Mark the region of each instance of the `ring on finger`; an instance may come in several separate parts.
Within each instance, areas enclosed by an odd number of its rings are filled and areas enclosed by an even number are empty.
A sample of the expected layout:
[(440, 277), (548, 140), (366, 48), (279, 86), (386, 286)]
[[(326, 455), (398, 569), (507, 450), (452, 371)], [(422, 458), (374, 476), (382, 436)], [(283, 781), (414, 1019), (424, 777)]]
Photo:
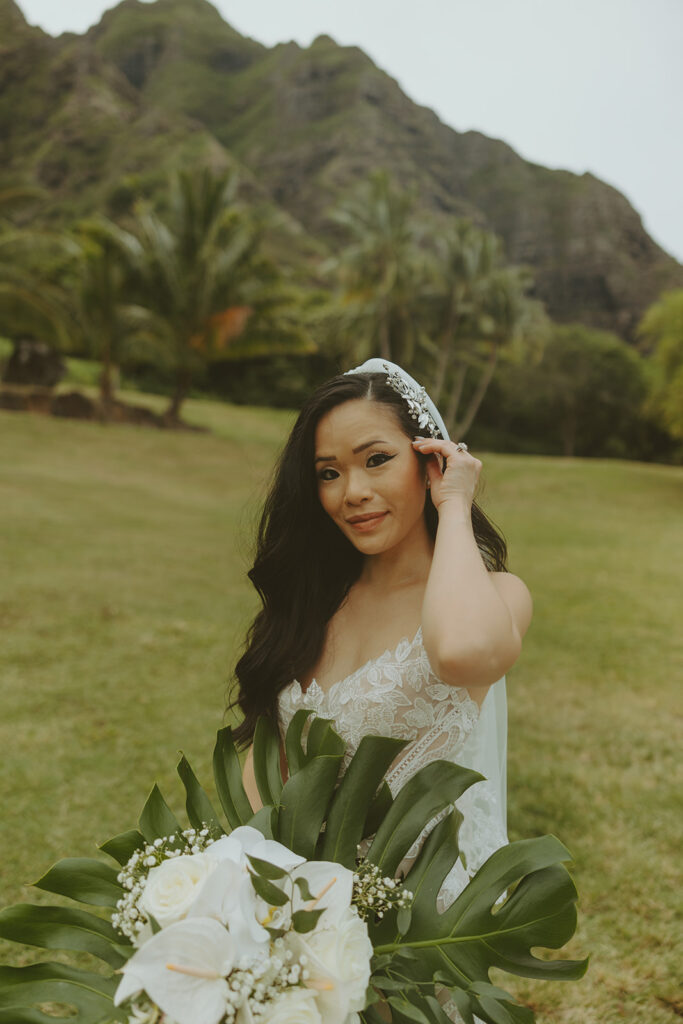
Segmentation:
[(468, 447), (466, 443), (462, 442), (457, 442), (455, 446), (456, 451), (468, 452)]

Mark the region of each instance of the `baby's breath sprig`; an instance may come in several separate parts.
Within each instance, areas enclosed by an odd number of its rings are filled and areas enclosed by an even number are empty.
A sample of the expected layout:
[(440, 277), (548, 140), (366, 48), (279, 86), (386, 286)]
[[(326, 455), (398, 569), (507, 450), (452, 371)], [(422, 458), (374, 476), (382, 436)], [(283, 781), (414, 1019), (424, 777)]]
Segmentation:
[(277, 938), (271, 945), (270, 956), (249, 965), (241, 962), (228, 978), (228, 991), (226, 999), (226, 1014), (223, 1020), (228, 1024), (232, 1024), (236, 1017), (238, 1011), (246, 1002), (253, 1021), (266, 1021), (271, 1005), (284, 990), (301, 985), (309, 975), (306, 955), (301, 955), (297, 960), (281, 938)]
[(183, 855), (200, 853), (214, 843), (222, 834), (217, 828), (207, 825), (199, 829), (189, 828), (172, 835), (156, 839), (136, 851), (122, 868), (117, 877), (124, 890), (124, 894), (117, 902), (111, 921), (114, 928), (134, 942), (149, 922), (147, 917), (141, 909), (139, 903), (150, 870), (167, 860)]
[(373, 912), (379, 919), (383, 917), (385, 912), (393, 908), (400, 909), (409, 907), (414, 894), (402, 885), (400, 879), (383, 877), (380, 868), (363, 857), (357, 861), (353, 879), (353, 891), (352, 902), (356, 907), (361, 918), (366, 921)]

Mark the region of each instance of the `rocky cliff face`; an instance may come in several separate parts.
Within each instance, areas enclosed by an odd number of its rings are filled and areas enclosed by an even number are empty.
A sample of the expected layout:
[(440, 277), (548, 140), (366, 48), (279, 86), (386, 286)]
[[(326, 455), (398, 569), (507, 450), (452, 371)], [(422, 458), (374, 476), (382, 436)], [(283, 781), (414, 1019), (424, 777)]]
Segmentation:
[[(664, 287), (683, 286), (683, 268), (648, 237), (636, 212), (618, 191), (591, 175), (551, 170), (524, 160), (508, 145), (477, 132), (459, 133), (440, 122), (433, 112), (416, 104), (357, 47), (341, 47), (324, 35), (305, 50), (292, 42), (269, 49), (235, 32), (207, 0), (123, 0), (82, 37), (66, 34), (55, 40), (26, 25), (12, 0), (0, 0), (0, 25), (9, 20), (10, 79), (3, 60), (3, 95), (16, 97), (0, 106), (0, 122), (11, 130), (11, 167), (30, 167), (65, 199), (93, 202), (114, 187), (113, 172), (152, 176), (151, 189), (168, 167), (193, 160), (236, 161), (248, 169), (256, 190), (269, 196), (311, 235), (311, 250), (332, 241), (326, 212), (339, 195), (374, 168), (387, 167), (401, 185), (415, 188), (424, 210), (469, 216), (502, 236), (508, 260), (533, 267), (537, 292), (553, 317), (613, 329), (629, 339), (643, 310)], [(30, 97), (32, 131), (17, 124)]]
[(221, 166), (231, 162), (231, 156), (199, 122), (168, 113), (163, 106), (147, 101), (115, 64), (100, 57), (87, 39), (68, 32), (56, 39), (27, 24), (13, 0), (0, 0), (0, 31), (11, 17), (10, 30), (0, 35), (0, 157), (4, 180), (31, 179), (49, 190), (52, 197), (42, 214), (48, 218), (62, 220), (101, 208), (113, 213), (128, 181), (144, 194), (151, 194), (164, 183), (165, 177), (175, 165), (201, 159)]

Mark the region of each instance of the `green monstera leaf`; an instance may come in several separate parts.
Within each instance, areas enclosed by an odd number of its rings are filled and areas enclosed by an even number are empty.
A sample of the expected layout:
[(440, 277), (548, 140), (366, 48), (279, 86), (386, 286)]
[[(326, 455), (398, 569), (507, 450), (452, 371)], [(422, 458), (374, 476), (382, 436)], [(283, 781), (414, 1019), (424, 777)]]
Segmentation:
[(53, 1022), (55, 1018), (31, 1009), (33, 1005), (49, 1002), (69, 1004), (75, 1012), (75, 1016), (57, 1019), (73, 1021), (77, 1024), (100, 1024), (105, 1021), (119, 1020), (125, 1021), (125, 1016), (113, 1006), (113, 997), (119, 979), (102, 977), (95, 973), (56, 963), (47, 962), (19, 968), (0, 967), (0, 1020), (13, 1024), (33, 1024), (37, 1022)]
[[(459, 856), (458, 833), (461, 816), (453, 804), (481, 775), (441, 760), (420, 769), (393, 798), (384, 778), (406, 741), (367, 735), (342, 773), (345, 744), (330, 722), (303, 710), (294, 715), (285, 739), (287, 778), (281, 772), (281, 743), (277, 729), (266, 718), (259, 722), (254, 739), (254, 770), (263, 807), (255, 811), (244, 789), (239, 758), (229, 727), (218, 731), (213, 757), (214, 784), (221, 809), (215, 807), (184, 756), (177, 769), (185, 790), (187, 819), (193, 828), (208, 827), (217, 835), (247, 823), (308, 859), (332, 860), (354, 869), (359, 843), (365, 840), (368, 860), (379, 867), (383, 875), (393, 875), (416, 839), (436, 821), (403, 883), (414, 893), (412, 906), (367, 922), (374, 949), (369, 1006), (359, 1015), (365, 1024), (378, 1024), (386, 1019), (375, 1006), (378, 999), (391, 1009), (393, 1023), (449, 1024), (442, 1002), (451, 998), (466, 1024), (474, 1024), (474, 1016), (491, 1024), (531, 1024), (534, 1015), (488, 979), (492, 966), (516, 975), (554, 980), (581, 977), (587, 961), (547, 961), (533, 955), (532, 948), (558, 949), (575, 933), (577, 892), (565, 865), (571, 855), (554, 836), (512, 843), (493, 854), (443, 915), (437, 911), (437, 893)], [(112, 1005), (118, 979), (114, 973), (134, 951), (108, 920), (123, 892), (117, 873), (137, 849), (184, 829), (155, 785), (140, 815), (139, 826), (118, 835), (99, 847), (115, 864), (98, 859), (72, 858), (61, 861), (36, 883), (39, 888), (99, 908), (96, 913), (77, 908), (23, 904), (0, 911), (0, 937), (39, 948), (89, 953), (100, 960), (103, 968), (91, 971), (54, 962), (0, 968), (0, 1024), (46, 1024), (60, 1020), (86, 1024), (106, 1024), (127, 1018)], [(71, 1006), (69, 1018), (48, 1017), (40, 1008), (49, 1001)], [(258, 861), (258, 885), (270, 886), (274, 868)], [(301, 930), (316, 923), (301, 920)], [(319, 911), (299, 912), (313, 918)]]
[[(399, 979), (403, 994), (389, 998), (396, 1021), (419, 1019), (403, 1003), (413, 986), (416, 994), (429, 982), (448, 990), (466, 1024), (472, 1024), (473, 1014), (491, 1024), (527, 1024), (534, 1019), (530, 1011), (515, 1004), (511, 996), (489, 983), (489, 971), (493, 966), (519, 976), (551, 980), (576, 980), (584, 975), (588, 961), (544, 961), (531, 954), (532, 947), (559, 948), (575, 933), (577, 889), (563, 863), (572, 859), (566, 848), (553, 835), (515, 842), (494, 852), (444, 914), (437, 911), (437, 894), (459, 855), (458, 839), (459, 817), (456, 811), (443, 819), (431, 832), (404, 883), (414, 894), (408, 927), (400, 932), (396, 921), (382, 922), (370, 930), (376, 957), (384, 959), (384, 965), (375, 973), (374, 982), (381, 991), (390, 991)], [(428, 1012), (419, 999), (415, 1003), (422, 1014)], [(433, 1007), (429, 1021), (440, 1018)]]

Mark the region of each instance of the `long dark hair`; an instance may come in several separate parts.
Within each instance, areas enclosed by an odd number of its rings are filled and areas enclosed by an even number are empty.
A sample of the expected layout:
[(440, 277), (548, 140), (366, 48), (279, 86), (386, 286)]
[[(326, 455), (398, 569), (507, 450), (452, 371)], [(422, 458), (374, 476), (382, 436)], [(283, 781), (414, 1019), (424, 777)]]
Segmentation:
[[(385, 374), (359, 373), (336, 376), (319, 387), (304, 405), (280, 457), (258, 528), (256, 558), (248, 575), (263, 603), (248, 632), (245, 649), (234, 670), (239, 688), (232, 706), (238, 705), (245, 717), (233, 734), (244, 746), (252, 740), (257, 718), (265, 714), (277, 723), (277, 696), (292, 679), (303, 679), (316, 663), (322, 651), (327, 624), (360, 574), (364, 558), (321, 507), (314, 467), (316, 429), (321, 418), (333, 408), (352, 399), (370, 399), (392, 407), (407, 437), (428, 436), (411, 417), (406, 401), (386, 382)], [(507, 549), (505, 540), (474, 501), (471, 512), (474, 535), (488, 570), (506, 571)], [(424, 515), (431, 536), (435, 538), (439, 516), (427, 490)]]

